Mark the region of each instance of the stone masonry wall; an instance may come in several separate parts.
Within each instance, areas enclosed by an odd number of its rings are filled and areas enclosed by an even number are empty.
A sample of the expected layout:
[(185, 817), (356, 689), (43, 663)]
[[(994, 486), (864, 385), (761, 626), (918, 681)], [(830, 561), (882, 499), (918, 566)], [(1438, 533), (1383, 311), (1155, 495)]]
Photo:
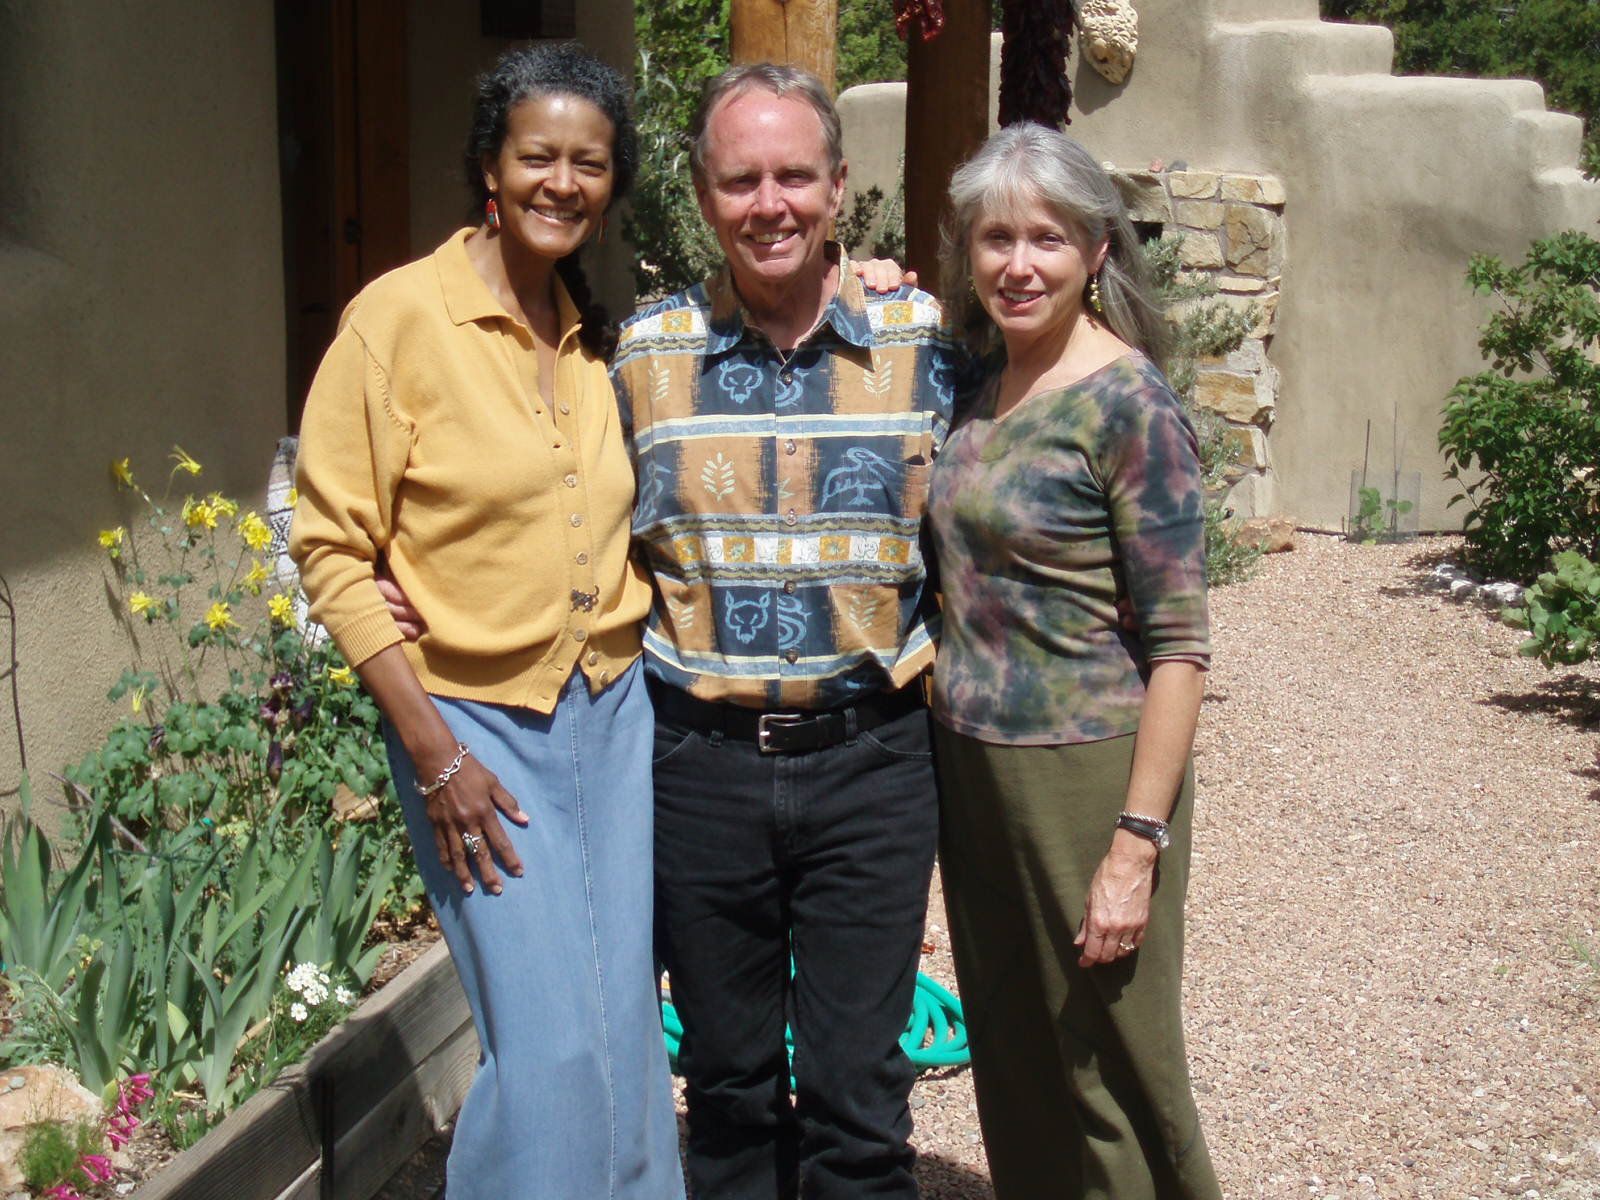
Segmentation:
[(1283, 212), (1286, 197), (1282, 183), (1272, 176), (1201, 170), (1123, 170), (1112, 167), (1112, 174), (1136, 223), (1161, 225), (1161, 233), (1182, 236), (1181, 263), (1188, 275), (1208, 277), (1218, 290), (1215, 299), (1182, 302), (1187, 305), (1222, 302), (1241, 311), (1253, 307), (1258, 318), (1240, 348), (1224, 356), (1201, 359), (1194, 395), (1196, 405), (1226, 420), (1235, 449), (1230, 504), (1242, 517), (1265, 515), (1273, 511), (1273, 478), (1269, 436), (1276, 414), (1280, 376), (1269, 358), (1286, 251)]

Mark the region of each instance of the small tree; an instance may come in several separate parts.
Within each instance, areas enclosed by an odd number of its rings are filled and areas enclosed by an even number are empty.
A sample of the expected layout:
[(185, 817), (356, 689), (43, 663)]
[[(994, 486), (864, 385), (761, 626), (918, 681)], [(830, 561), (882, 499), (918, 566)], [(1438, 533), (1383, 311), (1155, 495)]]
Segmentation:
[(1590, 560), (1600, 558), (1600, 270), (1600, 241), (1574, 230), (1534, 242), (1524, 265), (1508, 266), (1492, 256), (1475, 256), (1467, 275), (1476, 292), (1498, 297), (1503, 308), (1483, 328), (1480, 346), (1492, 369), (1460, 380), (1450, 394), (1439, 439), (1448, 467), (1446, 475), (1461, 487), (1451, 504), (1465, 499), (1470, 507), (1464, 521), (1469, 561), (1487, 574), (1528, 583), (1546, 569), (1555, 553), (1571, 550)]

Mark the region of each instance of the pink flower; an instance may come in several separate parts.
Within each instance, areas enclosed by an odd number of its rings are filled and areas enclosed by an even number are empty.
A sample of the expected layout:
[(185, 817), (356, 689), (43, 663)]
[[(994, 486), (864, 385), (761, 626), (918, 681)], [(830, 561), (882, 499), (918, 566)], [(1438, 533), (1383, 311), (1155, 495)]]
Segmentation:
[(115, 1171), (109, 1159), (103, 1155), (91, 1155), (83, 1155), (79, 1161), (79, 1168), (94, 1182), (109, 1182), (115, 1177)]
[(119, 1108), (124, 1102), (138, 1104), (150, 1100), (154, 1094), (153, 1089), (149, 1086), (151, 1077), (148, 1073), (139, 1073), (129, 1077), (119, 1085)]
[(45, 1190), (44, 1196), (54, 1200), (83, 1200), (81, 1194), (74, 1188), (66, 1184), (61, 1184)]

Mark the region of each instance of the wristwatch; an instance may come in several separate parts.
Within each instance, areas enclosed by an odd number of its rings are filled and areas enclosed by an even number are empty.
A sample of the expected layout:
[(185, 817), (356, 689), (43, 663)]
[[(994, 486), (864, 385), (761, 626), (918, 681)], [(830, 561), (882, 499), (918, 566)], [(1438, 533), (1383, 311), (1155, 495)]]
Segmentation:
[(1166, 850), (1170, 843), (1169, 823), (1165, 821), (1124, 811), (1120, 813), (1117, 822), (1117, 828), (1127, 830), (1154, 843), (1158, 852)]

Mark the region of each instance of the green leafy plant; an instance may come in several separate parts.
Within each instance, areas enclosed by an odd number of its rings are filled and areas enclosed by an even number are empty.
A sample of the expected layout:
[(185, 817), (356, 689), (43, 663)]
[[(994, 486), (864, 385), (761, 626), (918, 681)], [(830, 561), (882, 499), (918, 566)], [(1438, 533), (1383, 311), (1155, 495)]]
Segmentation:
[(1414, 506), (1412, 501), (1390, 497), (1386, 499), (1376, 486), (1361, 486), (1358, 491), (1358, 509), (1351, 522), (1350, 539), (1365, 544), (1372, 544), (1385, 537), (1398, 536), (1400, 517), (1411, 512)]
[(703, 83), (728, 64), (728, 0), (661, 0), (635, 6), (635, 32), (639, 53), (635, 75), (635, 106), (640, 148), (639, 170), (624, 222), (624, 233), (636, 250), (632, 270), (641, 298), (659, 298), (702, 281), (721, 263), (721, 253), (700, 212), (689, 176), (689, 126)]
[(99, 928), (94, 918), (99, 890), (92, 859), (87, 855), (62, 877), (53, 873), (51, 842), (30, 817), (32, 795), (28, 776), (21, 779), (21, 815), (0, 820), (0, 968), (14, 974), (26, 971), (49, 987), (60, 989), (73, 968), (72, 949), (87, 932)]
[(43, 1195), (46, 1191), (73, 1182), (86, 1182), (79, 1166), (85, 1158), (99, 1155), (104, 1148), (104, 1132), (99, 1122), (93, 1120), (43, 1121), (27, 1125), (16, 1164), (25, 1184), (34, 1194)]
[(1236, 445), (1225, 420), (1195, 405), (1194, 394), (1200, 359), (1222, 355), (1238, 347), (1259, 319), (1254, 305), (1240, 309), (1216, 299), (1217, 287), (1210, 279), (1181, 272), (1181, 238), (1174, 234), (1145, 243), (1144, 254), (1159, 298), (1171, 315), (1171, 344), (1167, 366), (1169, 379), (1196, 431), (1206, 498), (1204, 514), (1207, 576), (1212, 585), (1221, 586), (1244, 581), (1253, 575), (1262, 553), (1258, 546), (1240, 536), (1240, 525), (1225, 500), (1236, 460)]
[(1483, 328), (1479, 346), (1492, 369), (1460, 380), (1446, 402), (1439, 442), (1447, 463), (1446, 476), (1461, 488), (1450, 504), (1466, 500), (1465, 535), (1469, 562), (1489, 576), (1529, 583), (1549, 565), (1552, 554), (1569, 549), (1591, 560), (1600, 559), (1600, 333), (1600, 241), (1576, 230), (1535, 241), (1523, 265), (1507, 265), (1490, 256), (1474, 256), (1468, 271), (1468, 280), (1478, 293), (1497, 297), (1502, 307)]
[(1525, 594), (1523, 606), (1506, 610), (1503, 616), (1508, 623), (1528, 631), (1529, 636), (1518, 649), (1522, 654), (1537, 658), (1548, 667), (1579, 664), (1600, 655), (1600, 566), (1572, 550), (1555, 554), (1552, 571), (1541, 574)]

